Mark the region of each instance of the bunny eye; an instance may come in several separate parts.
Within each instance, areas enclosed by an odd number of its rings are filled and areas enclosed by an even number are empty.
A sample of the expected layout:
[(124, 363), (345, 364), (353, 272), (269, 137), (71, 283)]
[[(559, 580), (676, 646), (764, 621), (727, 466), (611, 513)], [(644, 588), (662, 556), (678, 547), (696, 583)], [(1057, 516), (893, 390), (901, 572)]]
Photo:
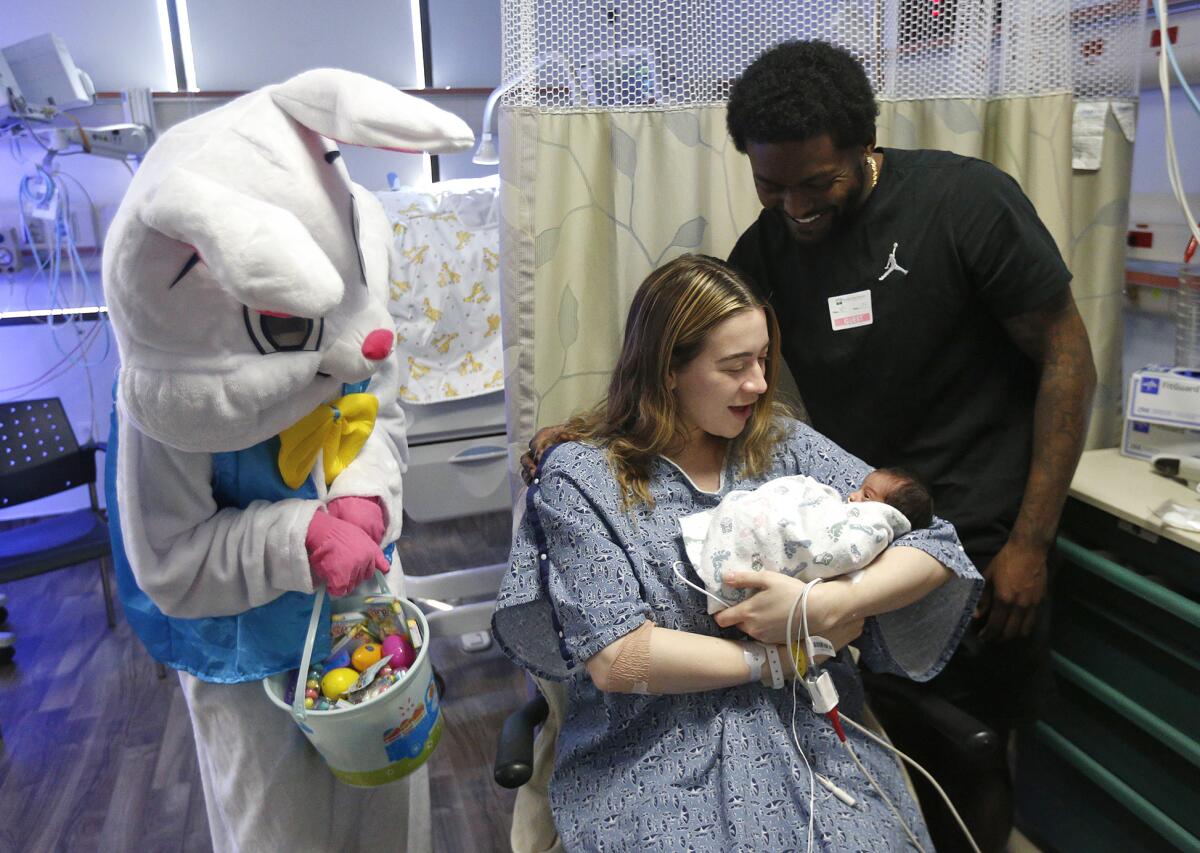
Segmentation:
[(195, 265), (201, 261), (198, 253), (193, 252), (168, 287), (170, 289), (180, 282)]
[(289, 351), (315, 351), (319, 349), (323, 333), (324, 320), (281, 315), (268, 314), (252, 311), (247, 306), (243, 310), (246, 328), (253, 343), (261, 354)]

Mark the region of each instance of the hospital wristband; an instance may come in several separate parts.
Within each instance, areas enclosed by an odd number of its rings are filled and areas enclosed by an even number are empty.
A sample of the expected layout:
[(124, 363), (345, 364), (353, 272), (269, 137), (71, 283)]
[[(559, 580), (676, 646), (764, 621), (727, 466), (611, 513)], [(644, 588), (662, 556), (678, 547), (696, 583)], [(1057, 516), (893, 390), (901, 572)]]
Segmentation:
[(767, 656), (762, 645), (748, 642), (742, 644), (744, 659), (749, 671), (749, 682), (762, 682), (763, 667), (767, 660)]
[(775, 645), (766, 645), (765, 648), (767, 660), (770, 668), (771, 684), (771, 689), (781, 689), (785, 684), (784, 674), (778, 649)]

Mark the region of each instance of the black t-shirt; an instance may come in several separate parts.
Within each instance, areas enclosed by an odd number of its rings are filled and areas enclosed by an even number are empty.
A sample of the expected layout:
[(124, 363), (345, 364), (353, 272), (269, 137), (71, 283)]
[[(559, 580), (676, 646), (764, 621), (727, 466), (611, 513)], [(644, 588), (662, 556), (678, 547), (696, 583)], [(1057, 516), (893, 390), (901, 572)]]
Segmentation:
[[(1000, 321), (1042, 306), (1068, 288), (1071, 276), (1046, 228), (1015, 181), (989, 163), (945, 152), (886, 149), (879, 182), (861, 211), (819, 244), (801, 245), (790, 236), (779, 212), (767, 209), (741, 237), (728, 260), (753, 280), (778, 312), (783, 356), (795, 378), (814, 427), (871, 465), (908, 467), (932, 489), (937, 514), (954, 523), (970, 556), (982, 565), (1003, 546), (1016, 516), (1028, 474), (1038, 370), (1007, 336)], [(835, 313), (842, 327), (834, 330), (833, 297), (843, 298)], [(864, 322), (868, 296), (872, 321)]]

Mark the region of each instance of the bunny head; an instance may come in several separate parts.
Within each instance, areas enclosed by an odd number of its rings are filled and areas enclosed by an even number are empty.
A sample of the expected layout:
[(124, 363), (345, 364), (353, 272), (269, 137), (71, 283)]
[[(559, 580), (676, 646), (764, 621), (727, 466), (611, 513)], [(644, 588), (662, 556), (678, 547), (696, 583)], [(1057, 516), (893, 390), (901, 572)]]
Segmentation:
[(149, 437), (180, 450), (214, 452), (243, 449), (276, 435), (338, 392), (342, 385), (368, 379), (390, 356), (394, 337), (386, 306), (391, 235), (382, 207), (373, 195), (351, 181), (335, 142), (406, 151), (450, 152), (465, 149), (474, 138), (463, 120), (371, 78), (341, 70), (317, 69), (256, 91), (174, 127), (160, 137), (139, 169), (111, 225), (104, 249), (104, 289), (120, 352), (119, 401), (124, 416)]

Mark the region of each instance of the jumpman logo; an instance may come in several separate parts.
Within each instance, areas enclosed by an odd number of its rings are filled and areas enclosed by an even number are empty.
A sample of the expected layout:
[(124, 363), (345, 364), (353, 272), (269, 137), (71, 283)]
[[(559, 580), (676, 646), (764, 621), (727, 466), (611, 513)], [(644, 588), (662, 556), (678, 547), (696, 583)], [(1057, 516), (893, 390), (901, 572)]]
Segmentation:
[(908, 270), (899, 265), (896, 259), (896, 251), (898, 247), (898, 243), (894, 243), (883, 273), (879, 276), (878, 280), (882, 281), (892, 273), (897, 271), (905, 275), (908, 275)]

